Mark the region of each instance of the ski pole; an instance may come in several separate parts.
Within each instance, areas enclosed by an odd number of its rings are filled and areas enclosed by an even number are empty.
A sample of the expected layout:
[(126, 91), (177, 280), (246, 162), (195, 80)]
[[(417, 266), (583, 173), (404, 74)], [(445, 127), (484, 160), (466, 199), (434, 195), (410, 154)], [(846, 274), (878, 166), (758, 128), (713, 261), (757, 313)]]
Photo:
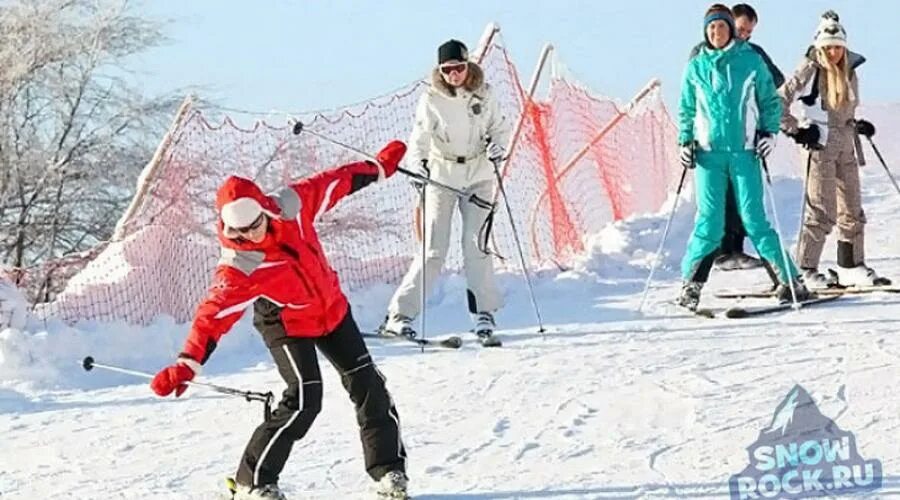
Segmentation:
[[(421, 185), (421, 226), (422, 230), (421, 245), (421, 255), (422, 263), (420, 289), (420, 322), (421, 336), (424, 341), (427, 338), (426, 331), (426, 305), (427, 291), (426, 254), (427, 240), (426, 236), (427, 228), (426, 185)], [(425, 342), (421, 343), (421, 352), (424, 353)]]
[[(418, 173), (409, 170), (398, 166), (397, 171), (423, 183), (432, 185), (436, 187), (455, 194), (461, 198), (478, 206), (485, 209), (491, 209), (493, 206), (490, 201), (481, 198), (473, 194), (468, 194), (461, 190), (440, 182), (431, 179)], [(305, 128), (302, 122), (296, 121), (293, 127), (293, 133), (297, 135), (304, 133), (308, 134), (347, 150), (356, 153), (370, 161), (381, 164), (376, 157), (358, 148), (311, 130)]]
[[(803, 192), (800, 219), (800, 226), (797, 232), (802, 233), (805, 222), (805, 215), (807, 212), (807, 207), (811, 204), (808, 193), (809, 178), (811, 170), (811, 166), (813, 150), (818, 148), (809, 147), (808, 150), (805, 175), (803, 185)], [(776, 280), (775, 285), (776, 290), (779, 284)], [(798, 239), (799, 241), (799, 234)]]
[[(799, 232), (802, 232), (803, 225), (805, 220), (805, 214), (807, 213), (807, 209), (811, 206), (808, 189), (810, 173), (811, 173), (812, 155), (814, 151), (823, 149), (822, 145), (817, 143), (809, 146), (804, 147), (807, 151), (808, 155), (807, 156), (806, 168), (803, 186), (803, 196), (802, 201)], [(774, 286), (777, 288), (779, 283), (777, 281)]]
[[(259, 401), (264, 403), (265, 407), (265, 413), (267, 420), (271, 414), (271, 406), (274, 396), (272, 392), (261, 393), (261, 392), (246, 391), (204, 382), (188, 381), (184, 384), (195, 386), (204, 387), (216, 392), (232, 396), (242, 397), (247, 401)], [(97, 368), (149, 379), (153, 379), (155, 375), (148, 373), (95, 362), (94, 357), (88, 356), (82, 360), (81, 365), (85, 371), (91, 372), (95, 368)]]
[(886, 173), (890, 179), (898, 193), (900, 193), (900, 187), (888, 167), (880, 152), (872, 140), (871, 136), (867, 136), (867, 139), (883, 167)]
[(768, 167), (766, 158), (762, 156), (760, 157), (765, 174), (766, 184), (765, 189), (775, 223), (776, 232), (781, 250), (784, 267), (784, 271), (787, 275), (787, 280), (791, 293), (793, 303), (792, 308), (798, 310), (800, 305), (797, 299), (796, 290), (794, 284), (794, 279), (790, 275), (791, 264), (783, 238), (776, 206), (770, 174)]
[(527, 267), (522, 247), (517, 228), (515, 224), (507, 194), (505, 190), (500, 169), (500, 159), (492, 162), (499, 192), (503, 198), (511, 229), (517, 249), (520, 263), (527, 285), (531, 302), (539, 327), (539, 332), (545, 339), (545, 330), (539, 308), (536, 299), (530, 273)]
[(674, 202), (665, 226), (663, 235), (656, 253), (652, 262), (650, 272), (647, 278), (641, 301), (638, 308), (638, 312), (641, 312), (645, 304), (652, 281), (653, 276), (658, 264), (659, 259), (663, 251), (677, 207), (680, 196), (682, 191), (688, 168), (683, 166), (683, 169), (677, 189), (676, 189)]

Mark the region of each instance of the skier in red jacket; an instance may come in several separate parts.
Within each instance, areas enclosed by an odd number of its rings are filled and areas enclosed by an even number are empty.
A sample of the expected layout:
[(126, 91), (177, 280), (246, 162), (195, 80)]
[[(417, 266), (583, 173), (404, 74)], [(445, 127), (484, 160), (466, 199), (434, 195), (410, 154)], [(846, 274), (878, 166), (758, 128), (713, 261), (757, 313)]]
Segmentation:
[(356, 162), (314, 175), (267, 197), (253, 181), (231, 175), (217, 191), (218, 235), (223, 250), (211, 288), (197, 310), (190, 332), (176, 363), (158, 372), (150, 386), (159, 395), (182, 394), (223, 337), (248, 308), (253, 307), (255, 328), (260, 332), (287, 387), (272, 418), (256, 427), (243, 455), (235, 479), (238, 488), (234, 499), (284, 499), (277, 482), (294, 443), (306, 434), (320, 410), (323, 392), (316, 347), (322, 351), (339, 373), (356, 408), (367, 472), (377, 483), (378, 495), (389, 498), (406, 498), (405, 449), (401, 439), (398, 414), (385, 387), (385, 380), (372, 361), (339, 284), (338, 277), (324, 255), (313, 222), (342, 198), (380, 179), (393, 175), (406, 151), (404, 143), (394, 140), (380, 151), (375, 162)]

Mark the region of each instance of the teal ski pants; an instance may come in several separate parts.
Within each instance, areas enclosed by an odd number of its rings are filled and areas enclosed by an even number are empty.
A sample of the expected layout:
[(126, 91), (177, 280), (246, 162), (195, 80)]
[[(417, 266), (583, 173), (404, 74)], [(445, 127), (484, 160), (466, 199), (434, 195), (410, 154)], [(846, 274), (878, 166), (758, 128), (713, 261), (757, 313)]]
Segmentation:
[(763, 201), (764, 193), (762, 170), (757, 157), (752, 151), (730, 152), (714, 152), (698, 151), (696, 160), (695, 183), (697, 210), (694, 229), (689, 240), (686, 252), (682, 261), (682, 276), (687, 281), (696, 281), (704, 260), (711, 259), (720, 245), (724, 233), (726, 194), (729, 178), (733, 185), (739, 213), (747, 234), (761, 258), (777, 270), (780, 280), (784, 282), (797, 276), (797, 270), (791, 258), (787, 257), (787, 269), (779, 238), (767, 219)]

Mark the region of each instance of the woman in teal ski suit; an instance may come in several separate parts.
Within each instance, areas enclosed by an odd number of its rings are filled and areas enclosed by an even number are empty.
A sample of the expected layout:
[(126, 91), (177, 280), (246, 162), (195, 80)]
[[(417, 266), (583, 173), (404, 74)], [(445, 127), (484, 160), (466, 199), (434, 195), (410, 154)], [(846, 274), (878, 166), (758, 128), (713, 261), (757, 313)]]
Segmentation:
[(798, 300), (809, 299), (809, 292), (798, 278), (797, 268), (783, 250), (777, 234), (767, 220), (763, 203), (764, 190), (760, 158), (766, 158), (774, 146), (775, 136), (779, 130), (782, 106), (770, 73), (761, 57), (746, 43), (736, 38), (733, 17), (727, 7), (716, 3), (708, 10), (704, 20), (705, 46), (688, 64), (684, 74), (679, 110), (679, 140), (681, 162), (685, 168), (695, 168), (697, 211), (695, 226), (682, 262), (683, 288), (677, 303), (692, 310), (697, 308), (702, 287), (706, 280), (724, 231), (724, 214), (726, 190), (730, 177), (737, 198), (740, 215), (748, 235), (769, 271), (781, 283), (776, 294), (781, 301), (791, 301), (791, 280)]

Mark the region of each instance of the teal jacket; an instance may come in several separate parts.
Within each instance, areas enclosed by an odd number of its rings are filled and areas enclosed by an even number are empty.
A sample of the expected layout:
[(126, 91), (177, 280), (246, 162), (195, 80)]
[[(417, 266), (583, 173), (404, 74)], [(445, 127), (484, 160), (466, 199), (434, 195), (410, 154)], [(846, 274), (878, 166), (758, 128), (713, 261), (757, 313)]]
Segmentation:
[(782, 111), (782, 103), (765, 62), (750, 45), (742, 41), (734, 41), (724, 49), (718, 50), (705, 47), (690, 60), (684, 72), (679, 109), (679, 144), (687, 144), (696, 140), (702, 150), (713, 151), (735, 152), (754, 149), (757, 131), (765, 131), (774, 135), (778, 133)]

